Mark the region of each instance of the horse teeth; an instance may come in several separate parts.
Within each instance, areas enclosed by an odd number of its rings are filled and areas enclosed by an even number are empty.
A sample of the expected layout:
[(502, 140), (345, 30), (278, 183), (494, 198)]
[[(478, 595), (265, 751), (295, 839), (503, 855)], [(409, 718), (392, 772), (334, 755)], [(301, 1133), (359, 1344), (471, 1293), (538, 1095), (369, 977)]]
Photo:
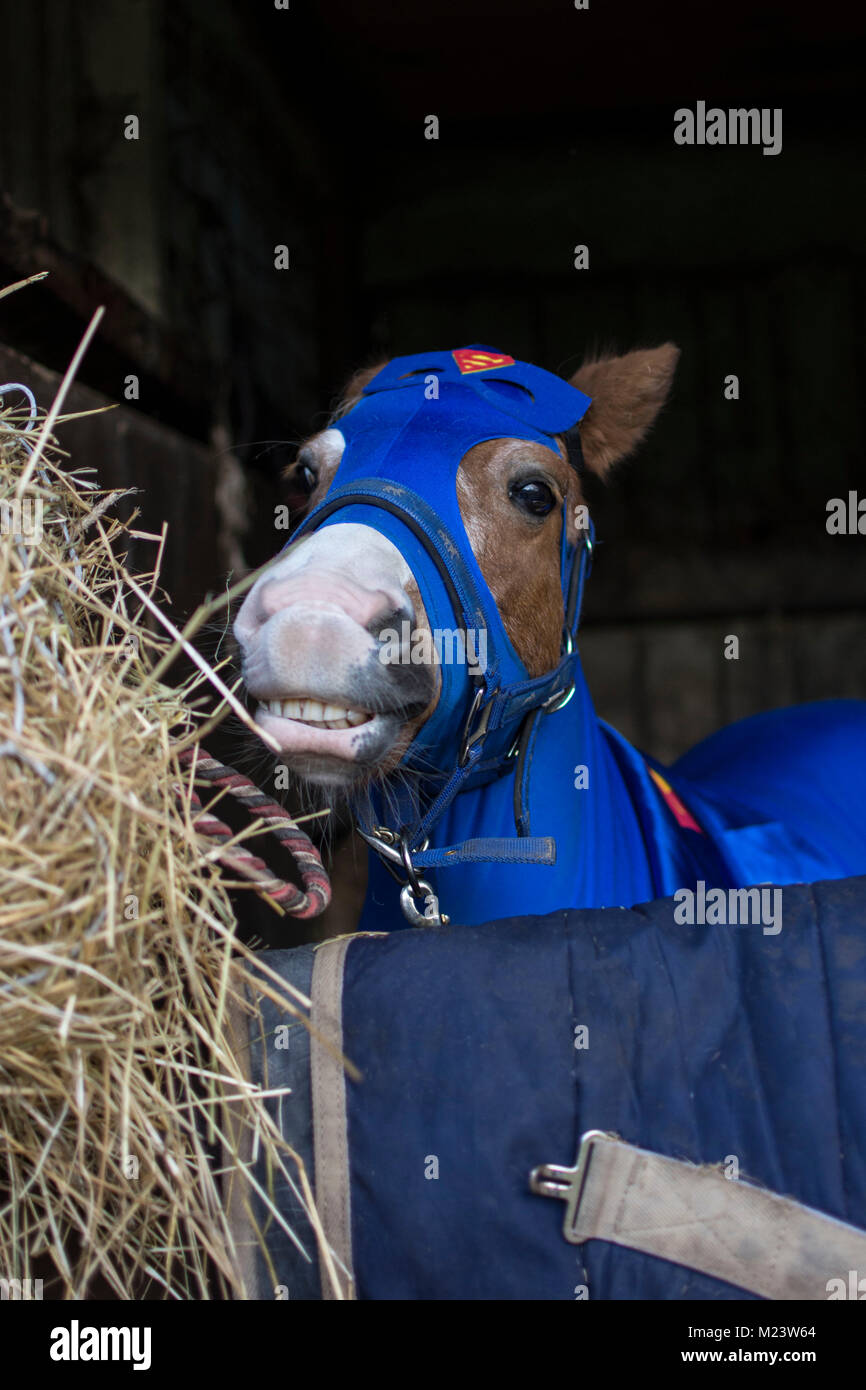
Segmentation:
[(270, 713), (282, 718), (337, 729), (344, 729), (353, 727), (370, 720), (372, 716), (368, 713), (350, 709), (333, 704), (328, 704), (312, 699), (293, 698), (281, 701), (274, 699), (262, 702), (262, 707)]

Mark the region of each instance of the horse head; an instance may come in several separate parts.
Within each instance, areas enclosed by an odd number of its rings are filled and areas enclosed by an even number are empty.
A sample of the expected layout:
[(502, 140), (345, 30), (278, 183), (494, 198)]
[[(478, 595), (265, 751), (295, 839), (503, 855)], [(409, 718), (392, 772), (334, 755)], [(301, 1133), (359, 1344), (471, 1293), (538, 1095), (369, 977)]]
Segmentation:
[[(581, 482), (583, 468), (602, 477), (642, 441), (668, 394), (679, 350), (669, 345), (585, 362), (569, 381), (483, 347), (401, 358), (355, 374), (330, 425), (305, 442), (289, 472), (309, 497), (308, 517), (285, 549), (260, 573), (234, 623), (248, 692), (259, 702), (255, 718), (280, 744), (283, 760), (304, 782), (350, 793), (403, 767), (444, 777), (466, 748), (468, 717), (481, 718), (498, 691), (536, 688), (539, 698), (558, 698), (557, 679), (568, 674), (570, 603), (574, 606), (579, 554), (589, 535)], [(493, 717), (509, 740), (515, 720), (533, 706), (524, 698)]]

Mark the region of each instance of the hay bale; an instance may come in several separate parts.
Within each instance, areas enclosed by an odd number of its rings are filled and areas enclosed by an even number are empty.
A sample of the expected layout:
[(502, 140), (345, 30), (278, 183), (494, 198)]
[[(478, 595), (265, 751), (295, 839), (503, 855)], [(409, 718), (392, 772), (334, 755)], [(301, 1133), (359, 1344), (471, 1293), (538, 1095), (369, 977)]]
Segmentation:
[[(261, 1095), (244, 1079), (237, 1009), (251, 1010), (243, 992), (247, 973), (225, 884), (192, 826), (190, 775), (178, 762), (178, 746), (190, 745), (208, 678), (200, 674), (176, 691), (161, 682), (177, 646), (153, 625), (150, 608), (158, 576), (158, 543), (153, 573), (127, 585), (122, 566), (125, 526), (107, 517), (110, 501), (87, 472), (62, 468), (60, 452), (47, 436), (34, 451), (35, 423), (17, 393), (6, 393), (0, 411), (0, 930), (0, 1276), (24, 1280), (44, 1276), (46, 1297), (243, 1297), (242, 1252), (235, 1248), (219, 1180), (263, 1144), (273, 1169), (290, 1170), (294, 1157), (269, 1121)], [(305, 1174), (291, 1170), (302, 1203), (311, 1203)]]

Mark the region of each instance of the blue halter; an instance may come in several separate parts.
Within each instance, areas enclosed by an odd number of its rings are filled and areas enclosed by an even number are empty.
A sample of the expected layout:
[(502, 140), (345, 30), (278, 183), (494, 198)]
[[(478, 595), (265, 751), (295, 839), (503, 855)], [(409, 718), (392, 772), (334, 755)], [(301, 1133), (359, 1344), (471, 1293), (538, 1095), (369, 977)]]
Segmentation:
[(590, 405), (589, 398), (557, 376), (482, 346), (421, 354), (393, 359), (366, 385), (361, 399), (338, 423), (346, 447), (328, 493), (295, 534), (291, 543), (323, 526), (352, 522), (370, 525), (395, 543), (416, 577), (431, 629), (486, 633), (486, 666), (471, 673), (466, 662), (440, 662), (441, 689), (436, 708), (411, 742), (401, 765), (419, 774), (424, 786), (400, 792), (400, 835), (386, 835), (368, 819), (359, 829), (381, 854), (405, 866), (413, 883), (412, 869), (480, 861), (553, 863), (556, 848), (551, 837), (528, 837), (521, 793), (525, 778), (515, 778), (515, 838), (476, 839), (434, 851), (426, 851), (428, 836), (457, 793), (485, 784), (513, 766), (513, 753), (528, 746), (534, 721), (563, 704), (573, 687), (577, 662), (576, 637), (584, 582), (592, 559), (593, 533), (590, 526), (576, 546), (569, 543), (563, 507), (561, 573), (565, 621), (561, 659), (550, 672), (532, 679), (511, 643), (471, 547), (458, 506), (456, 482), (460, 462), (472, 446), (499, 438), (526, 439), (557, 450), (557, 436), (565, 434), (580, 457), (575, 427)]

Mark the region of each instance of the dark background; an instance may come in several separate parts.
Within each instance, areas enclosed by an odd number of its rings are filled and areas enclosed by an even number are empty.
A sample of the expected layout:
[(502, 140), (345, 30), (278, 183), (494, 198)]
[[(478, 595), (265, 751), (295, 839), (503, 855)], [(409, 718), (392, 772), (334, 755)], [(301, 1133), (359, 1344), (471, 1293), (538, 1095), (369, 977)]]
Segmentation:
[[(765, 707), (831, 695), (866, 695), (866, 536), (827, 536), (826, 501), (866, 487), (864, 403), (864, 13), (844, 4), (601, 3), (577, 12), (571, 0), (466, 0), (460, 4), (333, 0), (276, 10), (272, 0), (28, 0), (0, 0), (0, 284), (49, 267), (49, 280), (0, 302), (0, 380), (35, 374), (45, 404), (96, 305), (109, 309), (72, 403), (122, 399), (124, 377), (139, 376), (141, 397), (114, 414), (67, 427), (76, 461), (94, 463), (105, 483), (141, 486), (145, 525), (171, 524), (165, 578), (180, 617), (227, 573), (265, 560), (282, 541), (272, 528), (279, 473), (298, 439), (319, 425), (350, 369), (377, 356), (482, 342), (567, 374), (592, 350), (676, 341), (684, 352), (673, 397), (651, 440), (593, 506), (603, 544), (589, 591), (582, 652), (600, 712), (651, 753), (669, 759), (724, 721)], [(702, 99), (710, 105), (783, 108), (783, 152), (770, 158), (757, 147), (682, 148), (673, 143), (673, 111)], [(740, 636), (740, 661), (723, 659), (725, 635)], [(589, 245), (590, 270), (573, 269), (575, 244)], [(738, 374), (740, 400), (724, 400), (724, 377)], [(274, 270), (275, 245), (289, 246), (290, 270)], [(140, 117), (140, 139), (123, 139), (126, 115)], [(440, 118), (439, 141), (423, 138), (428, 114)]]

